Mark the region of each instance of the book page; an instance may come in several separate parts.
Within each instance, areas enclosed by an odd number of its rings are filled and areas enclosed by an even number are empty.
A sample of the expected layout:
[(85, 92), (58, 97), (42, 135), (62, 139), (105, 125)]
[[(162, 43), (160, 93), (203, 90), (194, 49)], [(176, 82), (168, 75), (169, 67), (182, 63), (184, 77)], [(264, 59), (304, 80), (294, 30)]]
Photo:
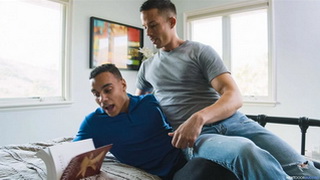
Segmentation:
[(60, 179), (64, 170), (68, 165), (72, 158), (76, 156), (85, 152), (90, 151), (95, 149), (92, 139), (81, 140), (83, 141), (70, 142), (61, 144), (50, 147), (50, 152), (52, 156), (54, 164), (55, 164), (55, 169), (57, 176), (58, 179)]
[(47, 180), (54, 180), (58, 179), (56, 177), (55, 168), (54, 166), (52, 157), (50, 152), (48, 148), (44, 149), (40, 149), (36, 154), (37, 157), (41, 158), (44, 162), (46, 166), (47, 174)]

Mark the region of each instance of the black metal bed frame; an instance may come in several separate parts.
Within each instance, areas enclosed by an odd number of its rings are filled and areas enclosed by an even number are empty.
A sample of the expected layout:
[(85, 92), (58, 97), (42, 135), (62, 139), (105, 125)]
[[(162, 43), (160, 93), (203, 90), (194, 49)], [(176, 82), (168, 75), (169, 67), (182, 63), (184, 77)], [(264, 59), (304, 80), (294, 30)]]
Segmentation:
[[(273, 123), (291, 125), (297, 125), (300, 127), (301, 131), (301, 155), (305, 155), (305, 149), (306, 137), (307, 129), (311, 126), (316, 127), (320, 127), (320, 120), (314, 119), (310, 119), (306, 117), (295, 118), (285, 117), (268, 116), (263, 114), (259, 114), (261, 115), (247, 115), (247, 117), (253, 120), (258, 122), (261, 126), (266, 127), (264, 126), (268, 123)], [(314, 162), (316, 167), (319, 169), (320, 169), (320, 162)]]

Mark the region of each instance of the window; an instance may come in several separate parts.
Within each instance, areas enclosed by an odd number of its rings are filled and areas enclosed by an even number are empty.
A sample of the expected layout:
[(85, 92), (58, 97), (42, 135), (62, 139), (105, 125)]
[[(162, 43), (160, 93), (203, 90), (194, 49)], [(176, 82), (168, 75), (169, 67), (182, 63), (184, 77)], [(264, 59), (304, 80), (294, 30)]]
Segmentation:
[(274, 84), (273, 75), (273, 65), (271, 55), (271, 32), (268, 2), (258, 2), (251, 1), (249, 5), (248, 2), (238, 4), (234, 4), (205, 11), (192, 12), (186, 14), (187, 36), (188, 39), (204, 43), (213, 47), (222, 58), (234, 77), (244, 97), (244, 102), (254, 102), (258, 103), (265, 102), (273, 103), (275, 95), (273, 90)]
[(11, 1), (0, 1), (0, 82), (0, 105), (1, 109), (19, 107), (66, 103), (69, 99), (69, 87), (67, 86), (69, 77), (68, 62), (68, 41), (67, 30), (69, 7), (68, 0), (15, 0)]

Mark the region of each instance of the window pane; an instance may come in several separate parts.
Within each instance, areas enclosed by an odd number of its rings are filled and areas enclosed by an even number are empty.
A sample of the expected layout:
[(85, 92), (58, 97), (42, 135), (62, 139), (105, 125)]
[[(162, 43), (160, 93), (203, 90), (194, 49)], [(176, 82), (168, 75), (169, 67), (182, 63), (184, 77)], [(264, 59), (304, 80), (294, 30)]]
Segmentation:
[(63, 6), (58, 3), (41, 0), (14, 0), (10, 1), (0, 1), (0, 78), (0, 98), (18, 98), (41, 97), (45, 97), (62, 96), (62, 52)]
[(231, 23), (231, 59), (232, 65), (231, 70), (236, 81), (244, 96), (268, 96), (268, 35), (267, 12), (266, 10), (259, 10), (245, 13), (230, 15)]
[(215, 49), (220, 56), (221, 58), (222, 56), (222, 18), (220, 17), (214, 17), (212, 18), (208, 18), (199, 20), (195, 20), (191, 22), (191, 40), (201, 42), (205, 44), (209, 45)]

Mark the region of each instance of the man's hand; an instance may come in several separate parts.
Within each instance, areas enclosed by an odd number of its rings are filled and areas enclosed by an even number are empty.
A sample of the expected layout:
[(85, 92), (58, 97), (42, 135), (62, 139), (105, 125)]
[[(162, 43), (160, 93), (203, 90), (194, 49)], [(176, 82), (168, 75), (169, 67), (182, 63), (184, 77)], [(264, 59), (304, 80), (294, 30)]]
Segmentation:
[(168, 133), (168, 135), (173, 137), (172, 142), (172, 144), (174, 147), (183, 149), (187, 147), (193, 147), (194, 144), (200, 133), (202, 129), (203, 124), (202, 122), (197, 115), (194, 114), (187, 120), (177, 128), (177, 130), (171, 133)]

